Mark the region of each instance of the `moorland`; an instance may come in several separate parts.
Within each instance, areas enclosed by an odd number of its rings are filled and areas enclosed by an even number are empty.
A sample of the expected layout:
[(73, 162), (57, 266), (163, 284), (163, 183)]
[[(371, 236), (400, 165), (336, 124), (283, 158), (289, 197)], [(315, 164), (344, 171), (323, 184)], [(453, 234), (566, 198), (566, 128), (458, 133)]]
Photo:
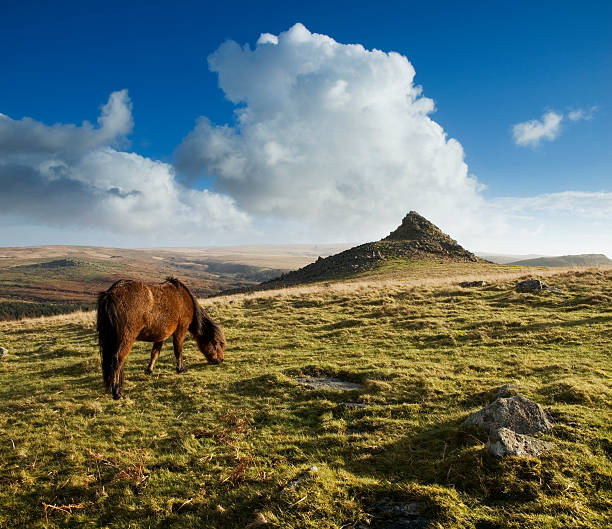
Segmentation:
[(97, 293), (108, 288), (115, 280), (127, 277), (150, 281), (160, 281), (170, 274), (183, 278), (198, 296), (207, 296), (227, 289), (248, 287), (304, 265), (321, 256), (326, 256), (345, 247), (338, 245), (273, 245), (231, 247), (130, 249), (58, 245), (50, 246), (0, 248), (0, 321), (73, 312), (77, 310), (93, 309)]
[[(115, 401), (103, 390), (93, 312), (0, 322), (0, 341), (10, 352), (0, 362), (0, 528), (51, 528), (94, 527), (135, 528), (358, 528), (425, 527), (451, 529), (603, 528), (611, 525), (611, 428), (612, 270), (608, 268), (577, 269), (512, 267), (481, 262), (464, 263), (388, 259), (378, 268), (346, 278), (278, 289), (208, 298), (201, 301), (224, 329), (228, 342), (224, 364), (208, 365), (191, 339), (185, 343), (186, 373), (175, 374), (170, 344), (165, 345), (153, 376), (144, 375), (151, 345), (138, 342), (128, 359), (124, 400)], [(519, 393), (543, 405), (555, 427), (539, 437), (555, 445), (539, 458), (496, 458), (485, 452), (486, 435), (462, 421), (493, 399), (498, 387), (513, 383)], [(300, 377), (331, 377), (359, 385), (347, 390), (303, 387)], [(514, 285), (523, 278), (538, 278), (555, 289), (519, 294)], [(485, 280), (481, 287), (461, 288), (460, 281)], [(397, 517), (408, 509), (418, 509), (418, 517)]]

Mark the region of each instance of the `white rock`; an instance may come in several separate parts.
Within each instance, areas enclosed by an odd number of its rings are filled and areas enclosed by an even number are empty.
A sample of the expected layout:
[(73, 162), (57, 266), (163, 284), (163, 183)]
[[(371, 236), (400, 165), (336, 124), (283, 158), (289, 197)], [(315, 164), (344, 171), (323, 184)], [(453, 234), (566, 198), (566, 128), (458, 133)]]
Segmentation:
[(489, 453), (494, 456), (499, 457), (517, 456), (518, 457), (538, 457), (544, 452), (552, 448), (554, 444), (550, 442), (539, 440), (529, 435), (519, 434), (507, 428), (501, 428), (490, 435), (486, 447)]

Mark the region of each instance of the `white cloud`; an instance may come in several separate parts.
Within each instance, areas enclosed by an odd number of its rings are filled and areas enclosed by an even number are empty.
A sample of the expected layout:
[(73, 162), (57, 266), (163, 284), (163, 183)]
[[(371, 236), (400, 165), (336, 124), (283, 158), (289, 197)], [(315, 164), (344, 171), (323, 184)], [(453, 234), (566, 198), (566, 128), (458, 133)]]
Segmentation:
[(593, 119), (594, 113), (598, 110), (598, 106), (593, 106), (588, 109), (576, 109), (569, 112), (568, 113), (567, 117), (572, 121), (588, 120), (589, 121)]
[[(435, 105), (414, 82), (415, 70), (403, 55), (338, 43), (328, 36), (311, 33), (299, 23), (280, 35), (262, 34), (254, 50), (228, 41), (209, 57), (210, 68), (219, 75), (219, 83), (227, 98), (236, 104), (235, 124), (218, 126), (203, 116), (176, 151), (177, 170), (194, 175), (206, 174), (215, 178), (216, 191), (192, 189), (178, 182), (174, 166), (121, 150), (134, 126), (127, 90), (112, 93), (96, 123), (46, 125), (30, 118), (14, 120), (0, 113), (0, 217), (14, 226), (18, 218), (56, 236), (56, 227), (68, 227), (81, 233), (109, 232), (108, 240), (136, 246), (271, 242), (360, 242), (379, 239), (394, 229), (409, 210), (418, 210), (469, 249), (523, 253), (608, 253), (612, 258), (612, 241), (608, 234), (612, 218), (612, 193), (563, 192), (524, 198), (483, 199), (481, 184), (469, 174), (460, 142), (448, 138), (441, 126), (431, 119)], [(516, 141), (529, 146), (558, 136), (563, 115), (549, 111), (542, 118), (514, 126)], [(568, 121), (588, 120), (595, 110), (574, 109), (567, 116)]]
[(203, 244), (218, 241), (249, 229), (249, 216), (238, 210), (231, 198), (217, 193), (186, 188), (177, 182), (172, 165), (149, 159), (134, 153), (122, 152), (111, 147), (121, 142), (133, 127), (130, 99), (125, 89), (111, 94), (107, 103), (102, 107), (97, 129), (87, 122), (80, 127), (62, 124), (48, 126), (29, 118), (17, 121), (4, 116), (0, 118), (0, 188), (0, 214), (21, 217), (27, 221), (53, 226), (73, 226), (88, 227), (117, 234), (129, 233), (143, 242)]
[(408, 210), (415, 209), (449, 229), (464, 222), (472, 216), (482, 202), (477, 180), (469, 175), (461, 143), (447, 137), (442, 127), (430, 118), (435, 105), (414, 82), (415, 70), (403, 55), (367, 49), (358, 44), (342, 45), (328, 36), (309, 32), (301, 23), (278, 35), (262, 34), (254, 50), (229, 40), (209, 56), (209, 67), (219, 75), (219, 83), (227, 98), (237, 105), (235, 126), (216, 126), (203, 116), (176, 151), (179, 169), (194, 174), (203, 172), (216, 177), (217, 188), (233, 197), (241, 208), (256, 216), (277, 218), (280, 224), (295, 221), (303, 226), (303, 236), (315, 240), (363, 240), (381, 237), (396, 226)]
[(557, 138), (560, 133), (560, 125), (564, 115), (551, 111), (549, 111), (543, 114), (541, 120), (536, 119), (525, 122), (519, 123), (513, 126), (513, 136), (516, 144), (522, 146), (530, 146), (535, 147), (543, 140), (547, 140), (551, 141)]
[(520, 253), (538, 253), (556, 255), (562, 254), (595, 253), (604, 253), (612, 258), (612, 236), (610, 229), (612, 222), (612, 192), (593, 192), (567, 191), (565, 192), (551, 193), (528, 197), (509, 197), (493, 199), (490, 203), (490, 207), (504, 212), (507, 222), (507, 228), (498, 242), (490, 241), (488, 249), (509, 253), (513, 251)]

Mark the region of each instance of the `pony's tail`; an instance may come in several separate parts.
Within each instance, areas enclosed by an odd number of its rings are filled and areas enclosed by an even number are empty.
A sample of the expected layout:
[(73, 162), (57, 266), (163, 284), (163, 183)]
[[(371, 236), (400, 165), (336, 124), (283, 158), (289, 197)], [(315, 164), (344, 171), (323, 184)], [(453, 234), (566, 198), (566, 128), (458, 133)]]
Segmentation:
[[(119, 320), (116, 305), (116, 300), (111, 292), (106, 291), (99, 294), (97, 305), (97, 329), (101, 358), (101, 362), (104, 381), (107, 389), (111, 388), (116, 379), (117, 371), (119, 363), (118, 353), (119, 345)], [(120, 380), (124, 376), (120, 372), (119, 376)], [(121, 380), (117, 381), (121, 384)]]

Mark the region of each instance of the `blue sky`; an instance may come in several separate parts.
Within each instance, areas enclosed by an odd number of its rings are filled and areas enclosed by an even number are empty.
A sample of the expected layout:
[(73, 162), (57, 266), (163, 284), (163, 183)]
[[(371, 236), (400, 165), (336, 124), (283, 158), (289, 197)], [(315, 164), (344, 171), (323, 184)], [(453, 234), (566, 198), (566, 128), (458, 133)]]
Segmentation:
[[(196, 245), (244, 242), (323, 242), (327, 240), (356, 242), (393, 227), (409, 209), (421, 210), (471, 249), (515, 252), (560, 253), (612, 250), (608, 228), (612, 219), (612, 128), (612, 2), (315, 2), (301, 3), (273, 2), (130, 2), (100, 2), (25, 2), (3, 7), (0, 30), (1, 57), (0, 112), (12, 121), (0, 143), (15, 144), (16, 121), (24, 144), (32, 143), (32, 123), (22, 124), (24, 116), (44, 125), (80, 126), (85, 119), (98, 128), (100, 112), (112, 93), (127, 90), (116, 102), (116, 114), (129, 107), (132, 117), (115, 130), (112, 139), (100, 139), (67, 157), (61, 144), (44, 160), (36, 149), (0, 150), (0, 160), (16, 196), (4, 198), (14, 206), (0, 218), (2, 245), (70, 243), (141, 246), (192, 243)], [(453, 160), (454, 181), (445, 195), (441, 185), (450, 177), (440, 174), (427, 197), (418, 193), (428, 182), (410, 174), (399, 185), (396, 203), (387, 195), (378, 196), (380, 207), (342, 208), (376, 186), (374, 163), (365, 177), (356, 164), (345, 181), (334, 182), (343, 195), (328, 198), (337, 215), (309, 214), (283, 186), (293, 173), (309, 179), (305, 168), (286, 169), (265, 182), (255, 160), (243, 166), (255, 171), (240, 184), (234, 174), (219, 165), (221, 157), (241, 155), (275, 143), (300, 123), (284, 122), (285, 129), (271, 130), (272, 115), (249, 105), (262, 95), (246, 88), (234, 103), (228, 100), (228, 85), (260, 79), (260, 72), (236, 80), (235, 64), (248, 59), (235, 50), (212, 72), (206, 59), (228, 39), (255, 51), (260, 34), (281, 35), (298, 22), (312, 33), (328, 36), (339, 44), (361, 44), (365, 50), (396, 52), (408, 60), (416, 72), (413, 82), (436, 106), (423, 114), (414, 134), (429, 134), (421, 127), (430, 118), (462, 146), (469, 182)], [(114, 204), (122, 212), (131, 207), (142, 215), (115, 224), (106, 217), (120, 218), (99, 201), (102, 155), (93, 165), (91, 152), (109, 148), (116, 153), (131, 153), (141, 158), (119, 157), (149, 171), (167, 170), (178, 188), (175, 206), (182, 212), (203, 200), (208, 212), (197, 219), (206, 226), (188, 225), (153, 236), (147, 230), (148, 208), (160, 201)], [(54, 208), (63, 209), (61, 195), (34, 215), (27, 212), (46, 196), (64, 192), (56, 176), (21, 174), (50, 164), (61, 160), (61, 184), (91, 190), (87, 210), (54, 215)], [(224, 123), (245, 139), (258, 123), (240, 124), (234, 110), (246, 107), (268, 132), (267, 144), (233, 142), (232, 153), (197, 154), (204, 141), (220, 140)], [(311, 183), (323, 189), (339, 170), (318, 160), (339, 158), (368, 137), (367, 132), (335, 151), (310, 145), (307, 151), (322, 176)], [(543, 120), (547, 112), (559, 117), (560, 124), (539, 137), (536, 122), (535, 137), (520, 144), (514, 125)], [(361, 62), (343, 63), (340, 59), (314, 75), (304, 90), (325, 74), (334, 83), (349, 69), (360, 68)], [(103, 184), (118, 198), (146, 194), (147, 174), (136, 185)], [(268, 58), (263, 51), (247, 68), (283, 68), (281, 59)], [(450, 201), (450, 196), (464, 193), (468, 202), (483, 201), (478, 211), (462, 216), (462, 203)], [(25, 201), (16, 180), (45, 188), (40, 197)], [(390, 125), (389, 144), (413, 134), (400, 123)], [(424, 144), (395, 165), (401, 173), (426, 148)], [(248, 195), (264, 187), (274, 205), (260, 197), (249, 202)], [(478, 227), (503, 211), (489, 234)], [(359, 211), (363, 211), (372, 230), (359, 229)], [(299, 157), (299, 144), (284, 145), (279, 146)], [(212, 124), (204, 130), (195, 123), (202, 115)], [(214, 212), (227, 207), (229, 213), (222, 222)], [(588, 243), (581, 242), (581, 229), (591, 233)], [(233, 80), (221, 89), (219, 74)], [(209, 194), (186, 197), (190, 189), (202, 193)], [(424, 159), (415, 164), (428, 174)], [(391, 176), (379, 185), (394, 186)], [(305, 122), (317, 117), (295, 115)], [(443, 212), (432, 204), (447, 204)]]

